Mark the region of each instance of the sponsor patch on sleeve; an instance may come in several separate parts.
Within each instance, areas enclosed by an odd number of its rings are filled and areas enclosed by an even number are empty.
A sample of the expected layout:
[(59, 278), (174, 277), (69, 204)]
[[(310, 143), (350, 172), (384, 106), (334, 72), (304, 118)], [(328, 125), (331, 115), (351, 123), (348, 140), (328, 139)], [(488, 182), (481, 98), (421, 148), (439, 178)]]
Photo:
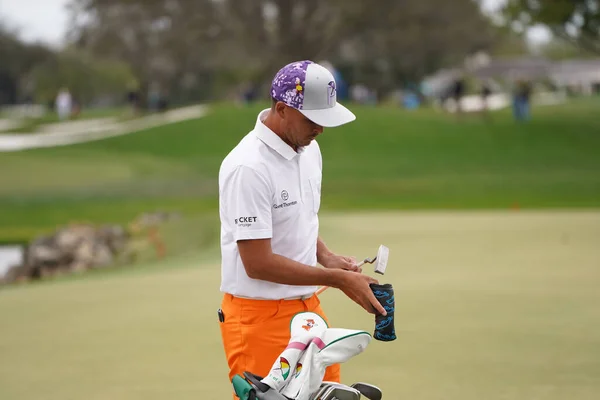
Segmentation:
[(248, 227), (252, 226), (253, 223), (256, 223), (258, 218), (255, 216), (241, 216), (235, 219), (235, 225), (242, 227)]

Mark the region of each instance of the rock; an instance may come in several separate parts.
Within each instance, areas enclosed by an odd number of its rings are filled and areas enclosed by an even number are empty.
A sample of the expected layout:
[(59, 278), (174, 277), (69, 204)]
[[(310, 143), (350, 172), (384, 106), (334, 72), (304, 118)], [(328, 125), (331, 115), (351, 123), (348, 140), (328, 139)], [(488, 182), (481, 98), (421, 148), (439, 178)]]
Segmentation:
[(101, 268), (111, 265), (120, 253), (124, 252), (128, 246), (129, 236), (127, 232), (121, 225), (105, 225), (98, 227), (87, 224), (74, 224), (56, 230), (54, 234), (41, 236), (33, 240), (26, 248), (23, 265), (11, 267), (3, 279), (3, 283), (13, 283), (18, 281), (51, 277), (63, 273), (72, 273), (83, 272), (92, 268)]
[(98, 232), (98, 236), (108, 245), (113, 254), (119, 253), (125, 249), (128, 243), (129, 235), (125, 229), (121, 226), (117, 225), (105, 225), (100, 228)]
[(102, 244), (97, 244), (95, 248), (94, 261), (93, 267), (105, 267), (111, 265), (113, 261), (114, 257), (112, 252), (109, 246)]
[(96, 230), (93, 226), (85, 225), (75, 225), (60, 230), (56, 233), (55, 238), (56, 245), (62, 252), (66, 253), (74, 251), (82, 242), (92, 240), (97, 235)]
[(17, 265), (10, 267), (3, 277), (3, 283), (10, 284), (28, 279), (31, 273), (30, 268), (25, 264), (21, 265)]
[(31, 266), (40, 265), (56, 265), (60, 263), (62, 255), (59, 248), (56, 245), (54, 237), (50, 236), (43, 236), (34, 240), (28, 247), (25, 254), (25, 260), (26, 264)]
[(74, 257), (74, 262), (80, 264), (84, 265), (86, 267), (90, 267), (94, 265), (94, 242), (87, 240), (83, 241), (75, 248), (73, 253)]

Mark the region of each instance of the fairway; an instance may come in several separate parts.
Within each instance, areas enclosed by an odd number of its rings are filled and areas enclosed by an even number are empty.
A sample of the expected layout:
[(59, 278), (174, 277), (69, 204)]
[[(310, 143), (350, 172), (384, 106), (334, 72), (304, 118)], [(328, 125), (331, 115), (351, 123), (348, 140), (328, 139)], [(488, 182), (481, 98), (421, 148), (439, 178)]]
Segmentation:
[[(600, 395), (600, 211), (439, 212), (326, 213), (322, 217), (322, 237), (334, 251), (361, 258), (372, 256), (381, 243), (391, 248), (386, 276), (377, 276), (381, 283), (393, 283), (396, 294), (396, 329), (398, 340), (387, 343), (372, 341), (366, 351), (342, 367), (343, 382), (366, 381), (382, 387), (385, 399), (530, 400), (593, 400)], [(147, 270), (137, 267), (133, 273), (108, 273), (0, 290), (0, 399), (45, 400), (84, 399), (211, 399), (231, 399), (216, 313), (220, 302), (218, 249), (212, 253), (181, 257), (163, 265), (149, 265)], [(374, 319), (335, 290), (327, 290), (320, 298), (333, 326), (373, 331)]]
[[(600, 98), (560, 105), (535, 108), (533, 119), (525, 124), (514, 123), (507, 109), (493, 113), (489, 122), (474, 114), (461, 119), (430, 109), (409, 111), (391, 107), (351, 106), (358, 116), (356, 122), (339, 128), (328, 129), (317, 139), (323, 155), (323, 210), (493, 209), (592, 208), (600, 207), (600, 120), (598, 114)], [(159, 209), (192, 215), (216, 212), (218, 192), (217, 178), (220, 164), (225, 156), (255, 124), (257, 114), (266, 104), (238, 107), (227, 104), (211, 104), (206, 117), (140, 131), (129, 135), (69, 146), (0, 154), (0, 208), (0, 243), (25, 242), (74, 220), (126, 224), (141, 213)]]

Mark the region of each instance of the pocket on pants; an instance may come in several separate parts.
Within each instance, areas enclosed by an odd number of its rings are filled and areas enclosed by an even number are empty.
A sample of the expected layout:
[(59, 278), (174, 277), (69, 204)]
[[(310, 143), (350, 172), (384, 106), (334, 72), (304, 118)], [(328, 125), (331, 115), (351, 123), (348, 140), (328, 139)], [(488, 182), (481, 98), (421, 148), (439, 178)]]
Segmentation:
[(241, 305), (240, 323), (245, 326), (253, 326), (258, 325), (265, 324), (277, 316), (278, 310), (278, 306), (261, 307), (257, 307), (245, 305)]

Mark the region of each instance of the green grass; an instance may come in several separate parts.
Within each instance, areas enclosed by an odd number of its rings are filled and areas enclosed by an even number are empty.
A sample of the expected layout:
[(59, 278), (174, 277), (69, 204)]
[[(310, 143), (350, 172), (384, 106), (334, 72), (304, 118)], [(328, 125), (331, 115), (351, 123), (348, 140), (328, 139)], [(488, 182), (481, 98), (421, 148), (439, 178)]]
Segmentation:
[[(596, 400), (600, 391), (600, 279), (597, 244), (600, 239), (600, 214), (596, 212), (502, 212), (329, 213), (322, 216), (322, 235), (332, 250), (359, 258), (371, 256), (381, 242), (391, 248), (386, 276), (376, 276), (383, 283), (393, 283), (396, 295), (396, 342), (372, 342), (365, 351), (342, 366), (343, 382), (367, 381), (382, 387), (385, 399), (544, 400)], [(0, 294), (0, 355), (0, 399), (128, 399), (231, 399), (216, 313), (221, 297), (218, 288), (220, 276), (218, 248), (164, 262), (1, 289)], [(320, 296), (323, 307), (334, 327), (372, 331), (375, 319), (332, 288)]]
[[(319, 140), (324, 159), (323, 209), (410, 209), (533, 208), (596, 207), (600, 204), (600, 100), (592, 99), (554, 106), (533, 109), (533, 120), (526, 124), (516, 124), (507, 110), (494, 114), (490, 123), (473, 114), (460, 122), (453, 116), (425, 109), (411, 112), (393, 108), (352, 107), (358, 118), (356, 122), (340, 128), (326, 130)], [(42, 149), (0, 154), (0, 241), (27, 240), (35, 234), (75, 220), (126, 222), (140, 213), (154, 209), (178, 210), (190, 215), (217, 210), (217, 176), (220, 162), (230, 149), (252, 128), (261, 105), (245, 108), (216, 103), (209, 115), (203, 118), (169, 125), (111, 139), (52, 149)]]

